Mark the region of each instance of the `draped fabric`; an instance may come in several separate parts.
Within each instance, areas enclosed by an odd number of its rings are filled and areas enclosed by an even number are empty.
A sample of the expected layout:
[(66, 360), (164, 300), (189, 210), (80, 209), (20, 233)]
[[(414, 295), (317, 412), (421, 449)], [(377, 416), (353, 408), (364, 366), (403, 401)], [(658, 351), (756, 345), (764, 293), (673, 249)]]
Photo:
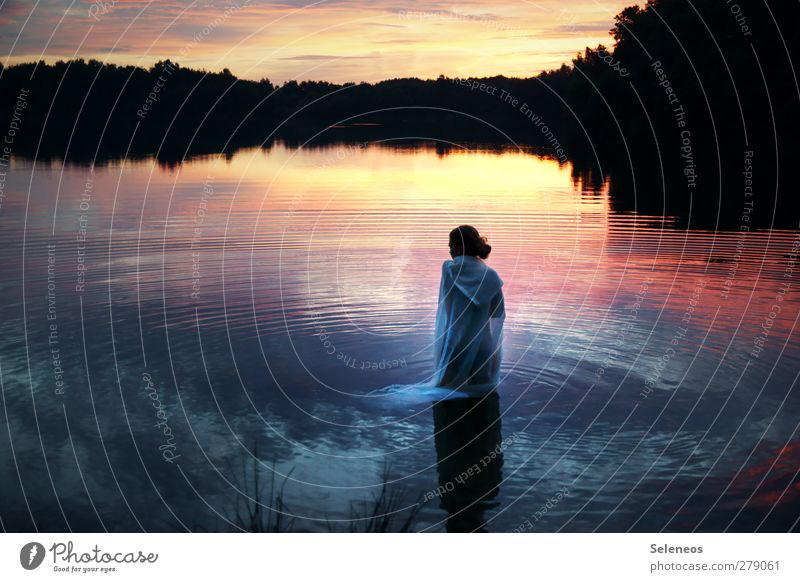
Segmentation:
[(480, 259), (469, 256), (459, 256), (454, 259), (445, 261), (442, 268), (437, 315), (435, 324), (434, 353), (435, 370), (430, 382), (420, 384), (388, 386), (380, 391), (435, 400), (486, 395), (498, 385), (502, 355), (502, 335), (505, 312), (502, 281), (496, 272)]
[(434, 354), (436, 368), (432, 385), (446, 388), (476, 390), (488, 390), (495, 387), (498, 381), (502, 356), (502, 330), (505, 317), (504, 298), (502, 292), (503, 283), (498, 274), (481, 260), (470, 256), (460, 256), (443, 263), (435, 330)]

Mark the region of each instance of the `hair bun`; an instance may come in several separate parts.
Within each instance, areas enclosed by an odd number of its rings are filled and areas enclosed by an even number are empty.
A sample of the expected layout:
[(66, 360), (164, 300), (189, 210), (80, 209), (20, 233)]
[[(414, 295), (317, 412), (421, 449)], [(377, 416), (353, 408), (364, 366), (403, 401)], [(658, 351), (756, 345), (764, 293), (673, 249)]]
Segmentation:
[(491, 245), (488, 244), (486, 237), (482, 237), (474, 227), (467, 225), (463, 225), (453, 229), (450, 233), (451, 256), (465, 255), (487, 259), (492, 249)]

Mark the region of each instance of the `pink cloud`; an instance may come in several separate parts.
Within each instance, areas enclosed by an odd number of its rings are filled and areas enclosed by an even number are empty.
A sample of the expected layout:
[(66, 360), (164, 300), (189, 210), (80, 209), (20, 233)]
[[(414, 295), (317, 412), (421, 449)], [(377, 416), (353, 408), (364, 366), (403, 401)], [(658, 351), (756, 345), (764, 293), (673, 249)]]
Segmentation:
[[(529, 75), (554, 65), (555, 53), (567, 57), (595, 42), (608, 42), (614, 14), (631, 2), (624, 0), (575, 0), (569, 3), (541, 0), (524, 3), (513, 1), (468, 0), (455, 9), (452, 4), (377, 0), (332, 0), (316, 4), (308, 0), (276, 2), (261, 0), (171, 0), (152, 2), (144, 0), (84, 0), (71, 8), (67, 0), (42, 0), (31, 14), (31, 4), (18, 0), (7, 0), (0, 11), (0, 47), (10, 63), (43, 58), (53, 60), (77, 56), (148, 66), (161, 58), (173, 58), (183, 64), (217, 70), (227, 67), (240, 77), (281, 79), (313, 77), (335, 81), (368, 80), (399, 76), (435, 77), (440, 73), (456, 76), (470, 72), (476, 75)], [(331, 62), (308, 55), (329, 57)]]

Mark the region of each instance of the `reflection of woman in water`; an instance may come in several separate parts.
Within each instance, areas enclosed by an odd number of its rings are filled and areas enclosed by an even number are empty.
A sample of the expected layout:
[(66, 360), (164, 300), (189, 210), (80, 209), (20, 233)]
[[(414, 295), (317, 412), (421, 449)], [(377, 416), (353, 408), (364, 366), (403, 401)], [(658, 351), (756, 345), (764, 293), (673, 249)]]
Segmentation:
[(440, 499), (441, 508), (447, 512), (446, 528), (447, 532), (487, 532), (487, 512), (499, 505), (496, 500), (502, 479), (503, 449), (498, 393), (492, 392), (485, 397), (439, 401), (433, 407), (434, 433), (439, 484), (436, 494)]
[(435, 359), (436, 369), (433, 385), (460, 390), (467, 393), (480, 392), (494, 388), (498, 382), (501, 360), (502, 330), (505, 314), (502, 288), (503, 282), (495, 271), (484, 262), (492, 248), (473, 226), (462, 225), (450, 232), (449, 242), (451, 259), (443, 263), (435, 331)]

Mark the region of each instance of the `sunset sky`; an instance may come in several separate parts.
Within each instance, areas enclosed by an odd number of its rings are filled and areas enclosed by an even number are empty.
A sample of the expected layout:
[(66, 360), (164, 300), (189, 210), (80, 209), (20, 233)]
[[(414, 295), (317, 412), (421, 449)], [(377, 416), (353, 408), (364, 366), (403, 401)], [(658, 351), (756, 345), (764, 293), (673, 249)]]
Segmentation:
[(282, 2), (259, 0), (172, 0), (156, 1), (134, 0), (0, 0), (0, 59), (7, 64), (43, 59), (95, 58), (106, 62), (149, 66), (159, 59), (171, 58), (183, 66), (213, 70), (228, 68), (238, 77), (256, 79), (266, 77), (276, 83), (291, 79), (319, 79), (333, 81), (375, 81), (393, 77), (480, 76), (530, 76), (568, 61), (587, 46), (613, 42), (608, 33), (615, 14), (635, 0), (518, 0), (513, 2), (470, 0), (461, 3), (407, 2), (400, 0), (286, 0)]

